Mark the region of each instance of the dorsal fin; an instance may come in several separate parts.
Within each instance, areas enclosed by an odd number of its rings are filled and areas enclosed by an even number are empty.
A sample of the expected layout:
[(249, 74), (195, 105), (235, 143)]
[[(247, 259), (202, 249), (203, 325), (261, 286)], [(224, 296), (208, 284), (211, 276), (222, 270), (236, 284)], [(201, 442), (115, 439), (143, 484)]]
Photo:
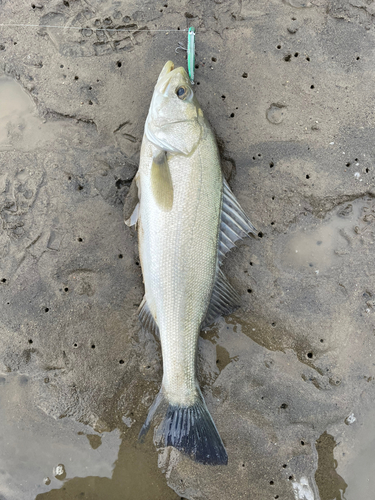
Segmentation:
[(240, 297), (236, 291), (229, 282), (221, 270), (217, 267), (216, 279), (212, 294), (211, 299), (206, 315), (205, 319), (202, 323), (201, 328), (203, 329), (209, 326), (220, 316), (229, 314), (235, 310), (240, 304)]
[(138, 314), (139, 319), (143, 328), (149, 332), (155, 337), (160, 338), (159, 328), (151, 312), (146, 300), (145, 295), (139, 307)]
[(256, 234), (256, 230), (239, 204), (225, 179), (223, 179), (223, 195), (220, 230), (219, 245), (219, 265), (223, 262), (226, 254), (234, 247), (236, 242), (246, 237), (250, 234)]

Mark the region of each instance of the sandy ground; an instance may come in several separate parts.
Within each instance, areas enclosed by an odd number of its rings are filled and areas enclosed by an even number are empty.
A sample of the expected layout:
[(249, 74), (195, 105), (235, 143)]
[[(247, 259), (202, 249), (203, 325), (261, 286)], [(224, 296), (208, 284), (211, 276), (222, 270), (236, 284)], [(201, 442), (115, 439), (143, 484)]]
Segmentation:
[[(356, 0), (189, 1), (111, 1), (1, 0), (0, 23), (62, 26), (58, 28), (0, 27), (0, 365), (0, 500), (59, 499), (167, 499), (338, 500), (371, 500), (374, 489), (374, 441), (375, 271), (374, 28), (375, 2)], [(201, 466), (171, 450), (155, 450), (151, 433), (143, 446), (135, 439), (161, 382), (161, 358), (159, 342), (139, 329), (136, 314), (143, 292), (135, 232), (123, 225), (122, 204), (137, 167), (143, 127), (156, 78), (166, 59), (185, 66), (184, 53), (174, 53), (179, 42), (186, 44), (185, 27), (197, 27), (196, 95), (217, 135), (224, 163), (232, 167), (231, 188), (259, 231), (259, 237), (243, 243), (227, 259), (223, 270), (242, 295), (242, 308), (204, 332), (198, 349), (201, 387), (229, 454), (228, 467)], [(107, 31), (114, 28), (134, 29), (133, 33)]]

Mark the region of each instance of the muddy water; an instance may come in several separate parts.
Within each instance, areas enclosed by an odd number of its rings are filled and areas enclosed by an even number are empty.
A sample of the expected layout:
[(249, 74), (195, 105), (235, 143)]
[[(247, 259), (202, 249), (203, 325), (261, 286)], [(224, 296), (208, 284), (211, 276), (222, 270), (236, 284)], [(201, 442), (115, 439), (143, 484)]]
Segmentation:
[(355, 228), (362, 213), (371, 201), (366, 199), (360, 199), (343, 205), (327, 218), (313, 228), (307, 228), (297, 231), (290, 239), (289, 237), (282, 251), (281, 260), (282, 265), (286, 267), (291, 267), (298, 270), (318, 274), (325, 271), (331, 266), (337, 263), (340, 256), (345, 255), (348, 251), (352, 239), (354, 235)]
[(36, 407), (31, 388), (33, 380), (24, 375), (12, 374), (0, 374), (0, 497), (7, 500), (58, 499), (90, 498), (101, 499), (149, 499), (171, 499), (178, 498), (173, 491), (166, 486), (164, 477), (157, 467), (157, 453), (152, 454), (136, 442), (135, 436), (126, 437), (126, 428), (106, 433), (96, 433), (92, 428), (68, 419), (55, 420)]

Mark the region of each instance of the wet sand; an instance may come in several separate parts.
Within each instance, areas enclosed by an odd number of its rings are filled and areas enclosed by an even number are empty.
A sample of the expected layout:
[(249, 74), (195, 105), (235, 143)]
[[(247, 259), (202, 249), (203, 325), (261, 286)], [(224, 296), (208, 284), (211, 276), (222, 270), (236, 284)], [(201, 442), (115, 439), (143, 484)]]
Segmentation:
[[(326, 500), (373, 498), (373, 439), (375, 328), (374, 248), (375, 240), (374, 118), (370, 104), (374, 99), (374, 27), (371, 6), (320, 2), (169, 2), (51, 2), (26, 5), (17, 1), (2, 2), (0, 21), (68, 27), (81, 26), (80, 30), (48, 28), (2, 28), (0, 39), (0, 414), (0, 500), (142, 498)], [(175, 53), (178, 42), (186, 43), (185, 27), (197, 27), (196, 95), (218, 138), (225, 169), (231, 170), (230, 186), (259, 232), (257, 238), (244, 242), (225, 259), (224, 272), (242, 296), (242, 307), (203, 332), (199, 344), (199, 376), (206, 401), (229, 453), (228, 467), (203, 467), (173, 450), (160, 448), (151, 431), (143, 445), (136, 438), (159, 387), (162, 373), (159, 341), (139, 328), (136, 312), (144, 294), (135, 232), (122, 223), (122, 205), (137, 167), (143, 127), (156, 78), (166, 59), (185, 66), (184, 52)], [(135, 30), (131, 33), (108, 31), (117, 28)]]

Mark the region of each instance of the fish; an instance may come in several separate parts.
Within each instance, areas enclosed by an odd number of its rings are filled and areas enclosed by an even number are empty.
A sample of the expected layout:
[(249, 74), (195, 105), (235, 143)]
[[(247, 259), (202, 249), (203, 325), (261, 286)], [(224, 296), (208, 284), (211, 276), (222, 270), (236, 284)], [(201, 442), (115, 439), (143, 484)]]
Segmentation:
[(198, 383), (196, 365), (198, 338), (201, 330), (208, 327), (219, 317), (230, 313), (240, 305), (240, 297), (224, 275), (220, 267), (226, 255), (238, 241), (257, 232), (236, 199), (222, 173), (219, 153), (214, 134), (194, 94), (190, 80), (184, 68), (176, 67), (169, 60), (164, 66), (156, 83), (146, 121), (141, 148), (139, 168), (134, 178), (124, 205), (125, 224), (137, 226), (139, 252), (145, 291), (139, 310), (139, 319), (145, 329), (160, 337), (163, 363), (163, 375), (161, 389), (150, 409), (140, 433), (141, 439), (145, 436), (156, 414), (161, 411), (163, 415), (159, 433), (165, 447), (172, 446), (201, 464), (227, 465), (228, 456), (222, 440), (207, 407)]

